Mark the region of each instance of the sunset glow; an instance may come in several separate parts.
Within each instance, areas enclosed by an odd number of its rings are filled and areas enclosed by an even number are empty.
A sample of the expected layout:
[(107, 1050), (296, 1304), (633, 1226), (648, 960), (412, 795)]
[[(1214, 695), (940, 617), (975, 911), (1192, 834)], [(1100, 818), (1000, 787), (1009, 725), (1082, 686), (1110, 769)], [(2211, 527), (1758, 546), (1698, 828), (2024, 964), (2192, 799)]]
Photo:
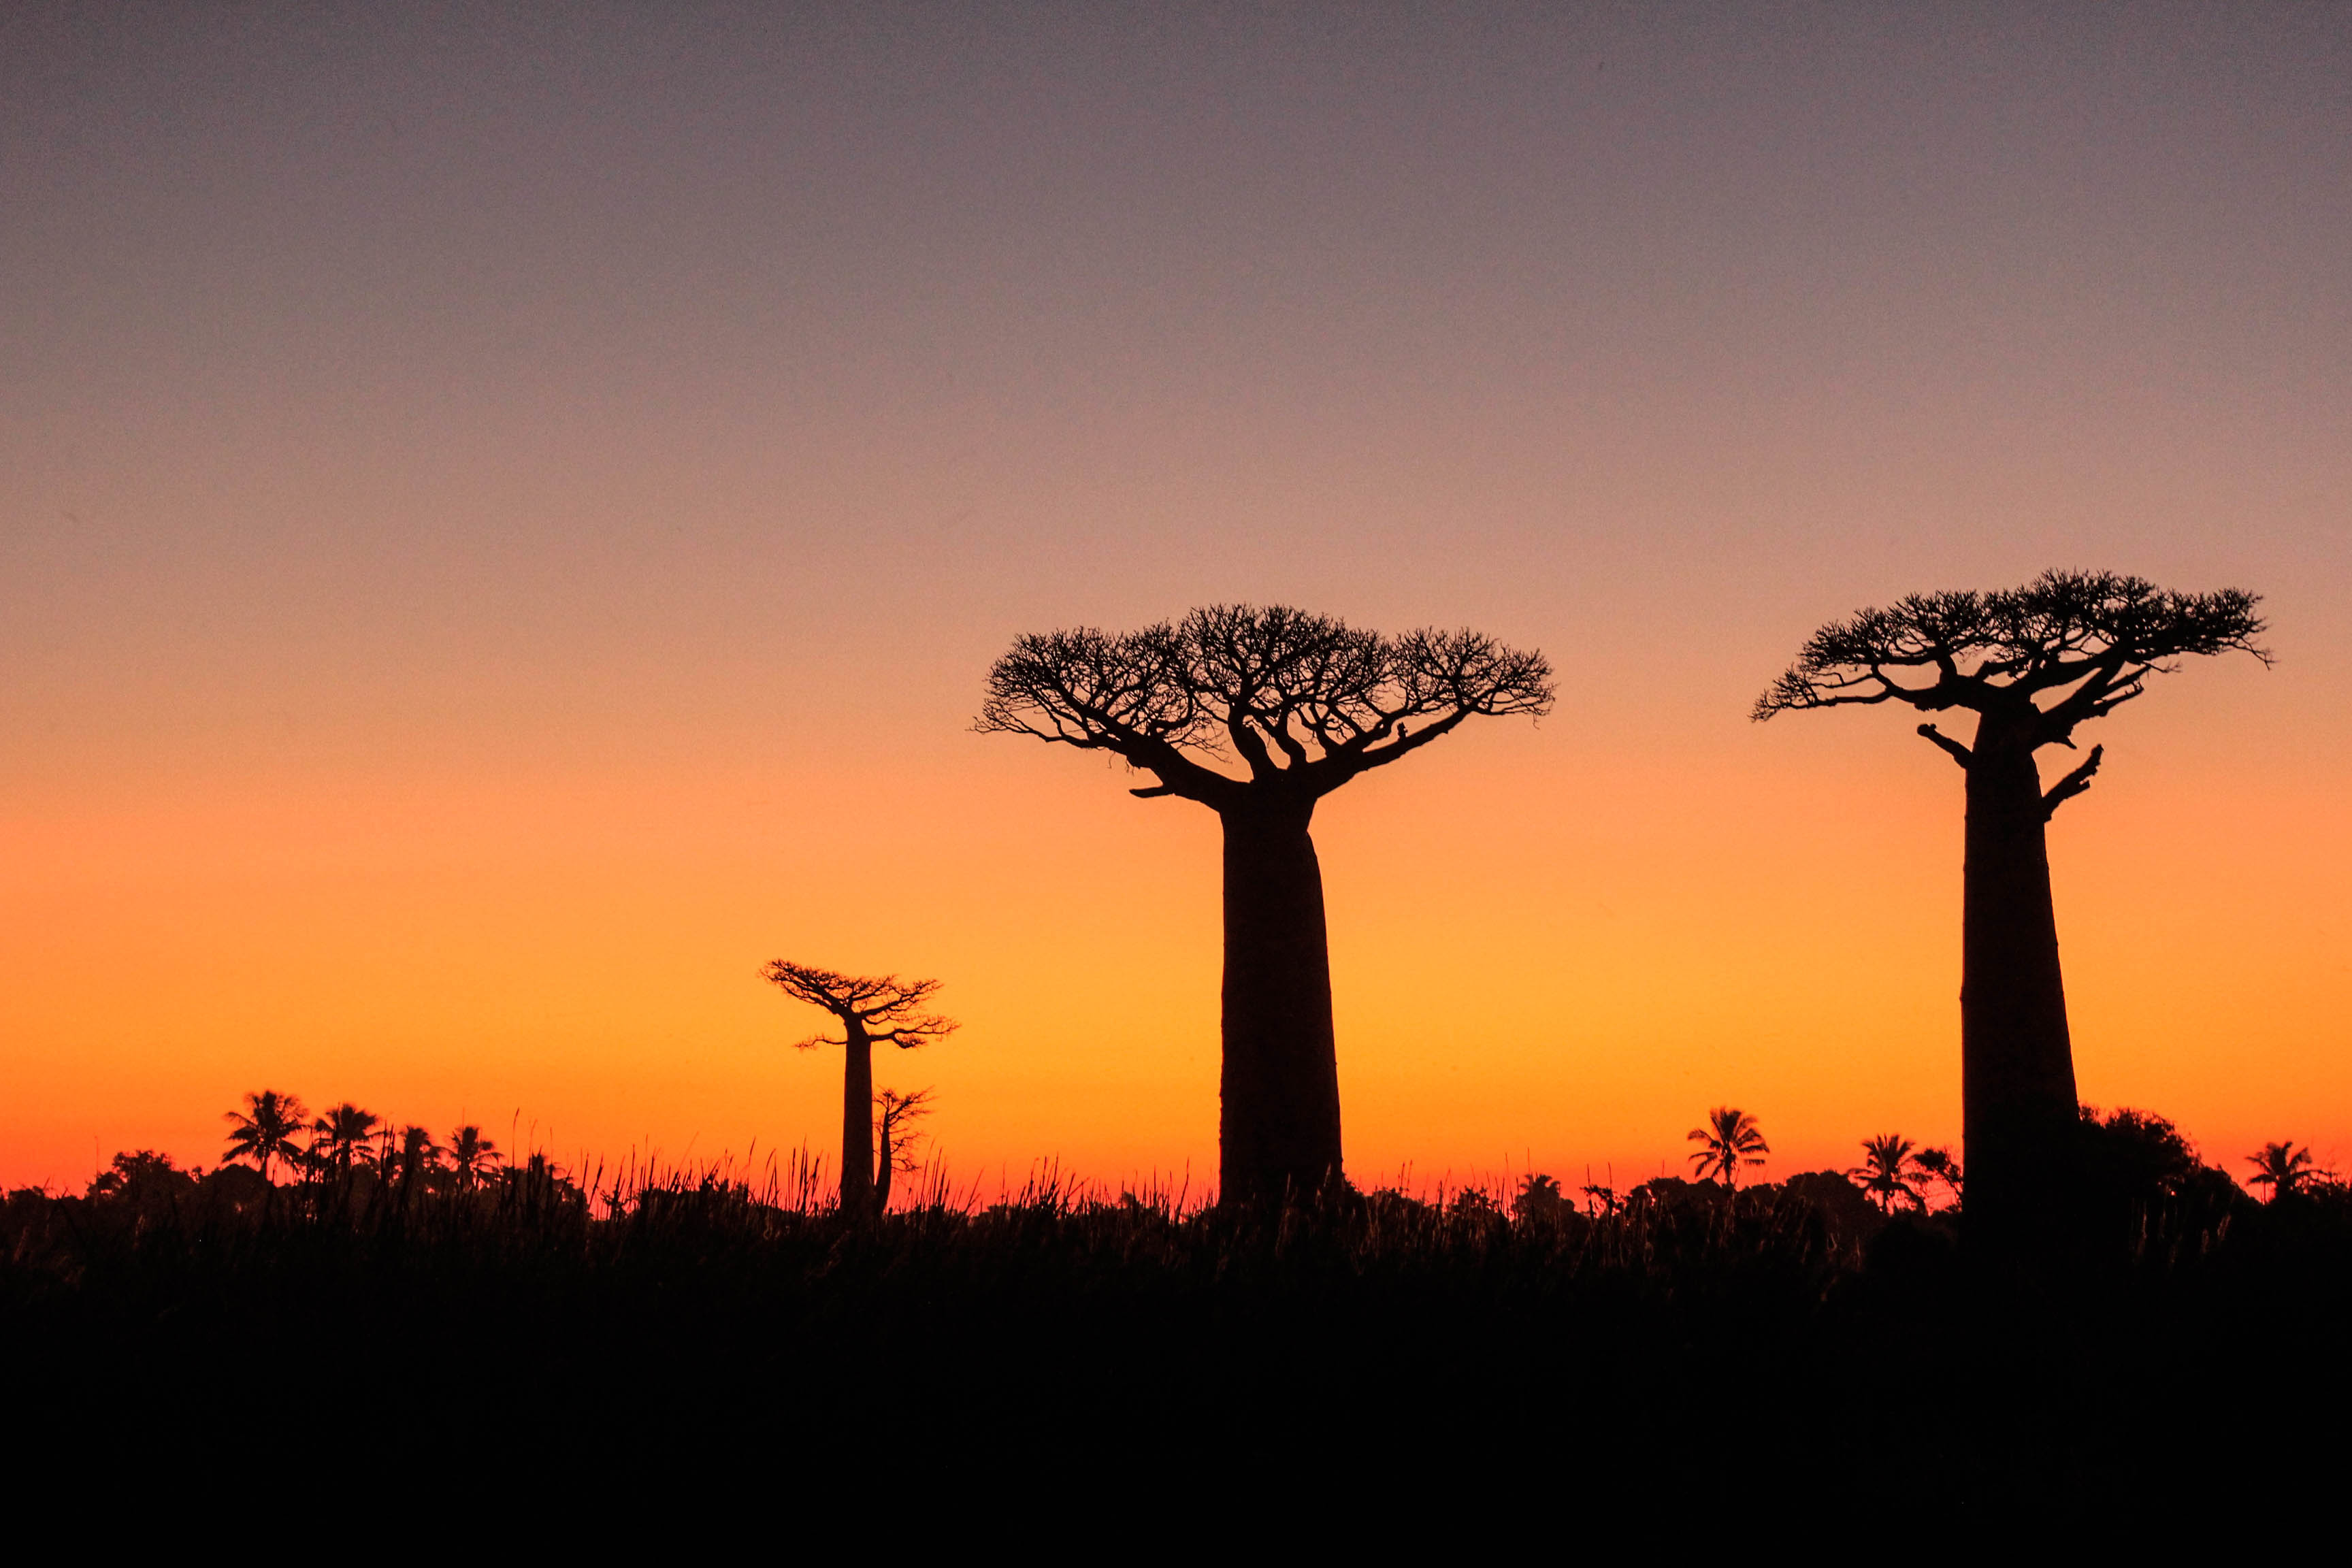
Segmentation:
[(273, 20), (38, 7), (0, 33), (0, 1186), (80, 1186), (118, 1149), (217, 1163), (225, 1110), (265, 1086), (579, 1159), (765, 1157), (838, 1136), (838, 1062), (786, 1048), (823, 1022), (758, 979), (771, 958), (940, 979), (957, 1035), (876, 1062), (877, 1083), (937, 1089), (932, 1146), (955, 1179), (992, 1185), (1051, 1159), (1091, 1183), (1206, 1185), (1216, 1173), (1219, 921), (1216, 821), (1090, 755), (972, 731), (988, 666), (1020, 632), (1140, 626), (1214, 601), (1293, 604), (1385, 630), (1468, 626), (1549, 656), (1559, 698), (1546, 719), (1480, 721), (1325, 802), (1314, 825), (1328, 891), (1349, 1173), (1361, 1184), (1681, 1171), (1686, 1129), (1727, 1101), (1759, 1118), (1776, 1173), (1853, 1164), (1869, 1133), (1958, 1142), (1960, 782), (1901, 711), (1747, 717), (1814, 626), (1917, 589), (2010, 586), (2059, 565), (2262, 594), (2276, 661), (2197, 659), (2100, 728), (2107, 766), (2051, 828), (2075, 1058), (2084, 1099), (2168, 1115), (2219, 1164), (2285, 1137), (2352, 1164), (2352, 29), (2328, 11), (2158, 9), (2120, 32), (2098, 14), (1843, 12), (1769, 29), (1714, 14), (1171, 8), (1148, 26), (1034, 10), (854, 8), (700, 19), (622, 8), (429, 22), (373, 9)]

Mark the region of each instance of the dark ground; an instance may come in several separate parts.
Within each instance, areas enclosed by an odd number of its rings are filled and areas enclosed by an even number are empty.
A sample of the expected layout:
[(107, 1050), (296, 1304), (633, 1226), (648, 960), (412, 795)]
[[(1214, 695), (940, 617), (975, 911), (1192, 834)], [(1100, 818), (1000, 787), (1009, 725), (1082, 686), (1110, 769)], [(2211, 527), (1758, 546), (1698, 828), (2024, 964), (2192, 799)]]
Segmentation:
[(2273, 1205), (2188, 1191), (2116, 1209), (2105, 1244), (2054, 1281), (1965, 1265), (1948, 1217), (1888, 1221), (1808, 1179), (1726, 1197), (1712, 1188), (1655, 1184), (1624, 1214), (1595, 1220), (1561, 1206), (1512, 1216), (1474, 1201), (1442, 1210), (1385, 1194), (1257, 1218), (1069, 1201), (1051, 1193), (977, 1214), (921, 1210), (861, 1226), (717, 1186), (646, 1191), (610, 1219), (561, 1182), (406, 1195), (362, 1176), (347, 1186), (10, 1198), (0, 1279), (1, 1389), (21, 1428), (56, 1434), (61, 1455), (175, 1454), (179, 1471), (329, 1454), (350, 1474), (425, 1473), (453, 1451), (509, 1476), (764, 1476), (764, 1485), (821, 1495), (834, 1478), (1019, 1481), (1288, 1490), (1338, 1485), (1430, 1501), (1432, 1488), (1671, 1508), (1741, 1498), (1865, 1510), (1913, 1500), (1941, 1518), (2045, 1507), (2160, 1521), (2341, 1486), (2352, 1388), (2352, 1197), (2333, 1187)]

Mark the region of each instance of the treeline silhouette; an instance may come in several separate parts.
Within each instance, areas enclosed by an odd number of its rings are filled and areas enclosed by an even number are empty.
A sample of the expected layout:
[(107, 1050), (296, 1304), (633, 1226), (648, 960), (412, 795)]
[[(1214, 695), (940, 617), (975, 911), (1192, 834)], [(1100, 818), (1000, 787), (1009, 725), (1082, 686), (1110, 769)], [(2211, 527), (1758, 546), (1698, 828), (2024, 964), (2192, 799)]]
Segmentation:
[(1740, 1450), (1748, 1479), (1779, 1477), (1895, 1408), (1936, 1427), (1943, 1482), (2001, 1499), (2052, 1480), (2125, 1493), (2168, 1476), (2188, 1457), (2147, 1435), (2186, 1419), (2304, 1423), (2309, 1401), (2349, 1391), (2341, 1331), (2352, 1309), (2352, 1191), (2286, 1146), (2259, 1202), (2157, 1115), (2080, 1113), (2105, 1248), (2095, 1267), (2021, 1295), (1961, 1266), (1962, 1174), (1890, 1134), (1864, 1141), (1856, 1167), (1759, 1179), (1763, 1130), (1731, 1106), (1706, 1118), (1691, 1163), (1706, 1174), (1569, 1189), (1552, 1174), (1431, 1194), (1331, 1188), (1286, 1205), (1214, 1205), (1173, 1191), (1092, 1191), (1045, 1168), (1009, 1193), (958, 1187), (935, 1167), (889, 1211), (844, 1209), (820, 1160), (781, 1156), (755, 1173), (718, 1166), (562, 1171), (542, 1154), (462, 1170), (440, 1142), (379, 1122), (362, 1142), (340, 1106), (262, 1173), (246, 1131), (257, 1094), (233, 1130), (233, 1163), (195, 1173), (150, 1151), (122, 1153), (78, 1197), (19, 1190), (0, 1205), (0, 1310), (15, 1345), (5, 1392), (41, 1408), (214, 1421), (264, 1365), (404, 1401), (529, 1407), (540, 1458), (575, 1460), (630, 1423), (684, 1423), (709, 1442), (756, 1441), (755, 1419), (818, 1420), (856, 1448), (983, 1415), (992, 1443), (1083, 1466), (1083, 1434), (1114, 1432), (1121, 1463), (1180, 1463), (1209, 1442), (1229, 1463), (1318, 1468), (1355, 1432), (1475, 1430), (1530, 1462), (1620, 1464), (1626, 1445), (1682, 1451), (1693, 1405), (1733, 1390), (1772, 1432)]

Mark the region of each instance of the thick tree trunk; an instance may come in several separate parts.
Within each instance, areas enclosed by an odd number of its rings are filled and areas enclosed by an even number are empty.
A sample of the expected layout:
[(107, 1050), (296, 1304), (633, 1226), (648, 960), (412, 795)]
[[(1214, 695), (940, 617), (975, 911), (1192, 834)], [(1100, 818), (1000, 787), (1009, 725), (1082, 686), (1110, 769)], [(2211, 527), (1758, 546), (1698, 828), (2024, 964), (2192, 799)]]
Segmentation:
[(845, 1215), (861, 1215), (871, 1209), (874, 1194), (871, 1041), (862, 1023), (853, 1018), (845, 1021), (845, 1058), (840, 1188), (840, 1208)]
[(2046, 847), (2045, 810), (2030, 734), (2012, 719), (1989, 712), (1981, 720), (1968, 767), (1962, 1003), (1964, 1133), (1968, 1173), (1963, 1223), (1972, 1246), (1987, 1253), (2049, 1259), (2064, 1248), (2077, 1188), (2077, 1100)]
[(1327, 932), (1320, 872), (1309, 829), (1313, 802), (1249, 802), (1223, 812), (1224, 964), (1222, 1000), (1223, 1031), (1221, 1186), (1224, 1203), (1249, 1203), (1319, 1192), (1341, 1169), (1341, 1136)]

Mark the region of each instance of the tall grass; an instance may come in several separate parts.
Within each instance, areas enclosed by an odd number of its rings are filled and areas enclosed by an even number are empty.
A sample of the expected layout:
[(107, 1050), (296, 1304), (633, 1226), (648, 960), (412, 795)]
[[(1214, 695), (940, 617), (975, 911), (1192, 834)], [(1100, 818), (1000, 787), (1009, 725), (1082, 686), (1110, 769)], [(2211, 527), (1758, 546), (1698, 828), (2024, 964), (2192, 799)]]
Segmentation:
[[(1413, 1195), (1391, 1189), (1235, 1214), (1202, 1203), (1184, 1185), (1105, 1190), (1043, 1163), (1010, 1185), (956, 1181), (936, 1165), (888, 1215), (860, 1220), (835, 1213), (821, 1163), (802, 1152), (747, 1163), (627, 1161), (568, 1175), (538, 1159), (473, 1190), (363, 1173), (270, 1190), (241, 1178), (159, 1184), (89, 1200), (19, 1193), (0, 1208), (0, 1388), (23, 1409), (212, 1425), (264, 1397), (272, 1379), (423, 1412), (480, 1405), (529, 1414), (532, 1441), (580, 1457), (628, 1433), (695, 1431), (698, 1443), (856, 1450), (980, 1433), (996, 1458), (1045, 1447), (1092, 1462), (1207, 1454), (1271, 1464), (1443, 1431), (1581, 1463), (1643, 1445), (1685, 1452), (1697, 1411), (1727, 1401), (1778, 1445), (1840, 1445), (1888, 1413), (1942, 1436), (1949, 1465), (2100, 1466), (2101, 1444), (2179, 1422), (2188, 1389), (2254, 1402), (2201, 1411), (2214, 1420), (2277, 1419), (2262, 1400), (2352, 1394), (2352, 1206), (2338, 1198), (2145, 1218), (2133, 1258), (2074, 1296), (1997, 1290), (1960, 1270), (1947, 1217), (1862, 1224), (1782, 1185), (1739, 1192), (1658, 1183), (1601, 1216), (1475, 1187)], [(1989, 1459), (1967, 1435), (2017, 1424), (2031, 1427)]]

